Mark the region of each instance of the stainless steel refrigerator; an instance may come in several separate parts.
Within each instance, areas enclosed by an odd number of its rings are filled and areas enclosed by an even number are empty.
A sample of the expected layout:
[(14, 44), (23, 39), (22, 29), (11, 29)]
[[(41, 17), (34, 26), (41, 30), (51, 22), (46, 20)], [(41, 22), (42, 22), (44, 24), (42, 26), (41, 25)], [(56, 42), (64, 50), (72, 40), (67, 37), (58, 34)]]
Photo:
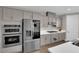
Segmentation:
[(22, 27), (23, 33), (23, 35), (22, 33), (23, 37), (23, 41), (22, 39), (23, 43), (22, 46), (23, 44), (22, 48), (24, 49), (22, 49), (24, 53), (31, 52), (33, 52), (40, 49), (40, 20), (35, 20), (27, 19), (23, 19), (22, 22), (23, 27), (22, 25), (23, 29)]

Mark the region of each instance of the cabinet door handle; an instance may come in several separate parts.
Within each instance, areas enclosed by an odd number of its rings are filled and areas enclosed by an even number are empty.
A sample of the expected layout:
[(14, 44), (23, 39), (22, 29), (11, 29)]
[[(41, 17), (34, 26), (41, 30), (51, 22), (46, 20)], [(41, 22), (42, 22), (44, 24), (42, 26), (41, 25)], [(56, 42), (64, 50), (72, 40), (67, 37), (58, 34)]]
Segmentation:
[(57, 39), (58, 38), (54, 38), (52, 39), (56, 41)]

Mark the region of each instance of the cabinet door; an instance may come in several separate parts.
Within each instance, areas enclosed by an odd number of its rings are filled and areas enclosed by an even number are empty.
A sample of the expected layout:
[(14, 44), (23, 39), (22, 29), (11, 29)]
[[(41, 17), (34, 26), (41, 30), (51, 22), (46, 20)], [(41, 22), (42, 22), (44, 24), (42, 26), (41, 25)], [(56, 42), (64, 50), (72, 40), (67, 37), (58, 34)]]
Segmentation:
[(58, 33), (58, 41), (66, 40), (65, 39), (66, 33), (64, 32), (62, 33)]
[(23, 19), (23, 12), (22, 11), (13, 9), (13, 20), (18, 20), (16, 21), (21, 20)]
[(45, 44), (45, 40), (46, 42), (45, 37), (44, 35), (43, 35), (41, 35), (41, 46), (44, 46)]
[(57, 27), (61, 27), (62, 21), (63, 20), (59, 17), (57, 17)]
[(58, 41), (61, 41), (62, 39), (62, 33), (58, 33)]
[(58, 40), (58, 34), (56, 32), (55, 34), (51, 34), (51, 43), (57, 42)]
[(0, 8), (0, 20), (2, 20), (2, 8)]
[(54, 24), (52, 25), (56, 25), (57, 20), (56, 19), (53, 15), (52, 17), (49, 17), (49, 23)]
[(42, 23), (40, 24), (41, 28), (47, 28), (48, 24), (48, 17), (44, 16), (43, 15), (40, 21)]
[(13, 20), (13, 9), (7, 8), (3, 8), (3, 20)]
[(65, 33), (61, 33), (60, 39), (61, 38), (60, 40), (65, 40), (66, 33), (64, 32)]
[(48, 20), (49, 22), (48, 17), (43, 17), (43, 27), (47, 27), (48, 25)]
[(32, 19), (33, 15), (32, 12), (29, 12), (25, 11), (23, 12), (24, 16), (23, 18), (26, 19)]
[(36, 20), (41, 20), (41, 14), (37, 13), (33, 13), (33, 19)]
[(50, 35), (45, 35), (46, 43), (46, 45), (51, 43), (50, 39)]

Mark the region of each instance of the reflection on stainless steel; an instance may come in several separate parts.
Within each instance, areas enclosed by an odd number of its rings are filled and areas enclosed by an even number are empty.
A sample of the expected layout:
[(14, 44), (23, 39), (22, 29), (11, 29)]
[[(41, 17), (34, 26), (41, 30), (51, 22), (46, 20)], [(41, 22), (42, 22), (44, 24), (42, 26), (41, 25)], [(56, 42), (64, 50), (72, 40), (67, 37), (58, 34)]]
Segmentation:
[(31, 30), (26, 30), (26, 36), (31, 36)]

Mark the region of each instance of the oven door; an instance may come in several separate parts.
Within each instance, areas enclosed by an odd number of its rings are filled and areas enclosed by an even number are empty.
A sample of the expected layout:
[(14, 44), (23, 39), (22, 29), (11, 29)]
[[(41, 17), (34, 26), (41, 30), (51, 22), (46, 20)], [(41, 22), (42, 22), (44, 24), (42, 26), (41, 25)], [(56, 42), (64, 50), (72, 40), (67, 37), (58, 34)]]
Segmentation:
[(2, 44), (3, 42), (3, 47), (10, 47), (20, 45), (22, 44), (22, 34), (15, 34), (13, 35), (3, 35)]

